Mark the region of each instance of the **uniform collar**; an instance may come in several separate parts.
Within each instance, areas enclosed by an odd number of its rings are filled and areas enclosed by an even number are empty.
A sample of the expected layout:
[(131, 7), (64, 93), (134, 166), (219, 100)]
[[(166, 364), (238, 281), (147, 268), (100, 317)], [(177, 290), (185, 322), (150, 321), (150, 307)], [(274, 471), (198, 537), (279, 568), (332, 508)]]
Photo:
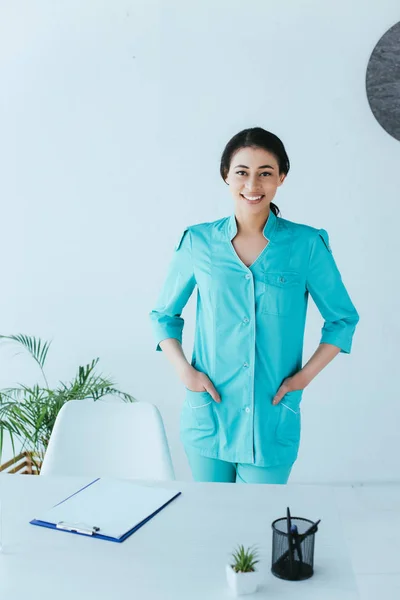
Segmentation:
[[(276, 227), (277, 217), (270, 208), (269, 215), (264, 226), (263, 234), (266, 239), (271, 240)], [(237, 233), (237, 224), (235, 215), (234, 213), (229, 216), (228, 222), (228, 235), (230, 242), (234, 238)]]

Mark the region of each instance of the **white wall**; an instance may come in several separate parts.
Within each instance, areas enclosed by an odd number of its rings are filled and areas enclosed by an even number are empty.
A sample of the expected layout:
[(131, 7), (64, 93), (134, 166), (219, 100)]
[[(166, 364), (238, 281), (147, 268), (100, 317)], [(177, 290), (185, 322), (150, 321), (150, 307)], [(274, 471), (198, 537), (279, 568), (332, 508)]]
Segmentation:
[[(350, 356), (340, 355), (306, 388), (303, 401), (303, 433), (301, 451), (290, 481), (399, 481), (398, 455), (400, 406), (398, 391), (399, 277), (397, 236), (400, 144), (379, 126), (369, 108), (365, 91), (365, 73), (369, 57), (380, 36), (398, 20), (398, 0), (335, 2), (262, 1), (246, 3), (236, 0), (213, 2), (73, 0), (68, 2), (12, 0), (0, 4), (0, 132), (1, 261), (0, 334), (25, 333), (53, 340), (47, 371), (52, 383), (72, 377), (78, 365), (100, 355), (103, 371), (114, 376), (120, 387), (143, 400), (156, 402), (163, 414), (178, 478), (191, 477), (178, 435), (179, 413), (185, 390), (162, 353), (156, 353), (148, 317), (183, 226), (216, 219), (233, 212), (233, 201), (218, 172), (221, 151), (230, 137), (245, 127), (263, 126), (283, 139), (293, 167), (275, 199), (285, 218), (328, 229), (336, 262), (361, 317)], [(2, 346), (0, 353), (0, 387), (34, 380), (37, 370), (23, 357)], [(323, 320), (310, 302), (304, 357), (306, 361), (318, 345)], [(185, 309), (184, 350), (190, 355), (194, 333), (195, 294)]]

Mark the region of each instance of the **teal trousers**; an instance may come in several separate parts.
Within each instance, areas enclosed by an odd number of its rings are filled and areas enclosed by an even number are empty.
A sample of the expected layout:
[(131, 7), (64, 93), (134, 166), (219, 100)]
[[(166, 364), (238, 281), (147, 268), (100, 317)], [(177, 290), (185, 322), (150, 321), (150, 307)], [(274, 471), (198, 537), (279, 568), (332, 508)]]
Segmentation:
[(201, 456), (196, 449), (185, 446), (185, 452), (187, 456), (194, 481), (201, 482), (253, 483), (280, 484), (286, 484), (288, 480), (293, 464), (273, 467), (262, 467), (249, 464), (237, 463), (233, 463), (218, 459)]

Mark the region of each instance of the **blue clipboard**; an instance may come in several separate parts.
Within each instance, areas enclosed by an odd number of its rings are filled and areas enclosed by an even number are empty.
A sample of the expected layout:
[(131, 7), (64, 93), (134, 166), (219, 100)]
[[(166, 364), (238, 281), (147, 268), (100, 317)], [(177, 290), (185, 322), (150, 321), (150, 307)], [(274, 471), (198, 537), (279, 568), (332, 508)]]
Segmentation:
[[(149, 521), (182, 493), (180, 491), (164, 490), (164, 501), (138, 522), (117, 536), (107, 535), (102, 532), (102, 528), (97, 526), (92, 526), (82, 522), (57, 520), (37, 518), (31, 520), (30, 524), (43, 527), (74, 534), (118, 543), (122, 542)], [(156, 495), (160, 489), (156, 487), (153, 488), (136, 484), (130, 481), (123, 482), (116, 482), (120, 485), (126, 486), (126, 490), (133, 492), (143, 491), (147, 494), (153, 494), (148, 490), (153, 490)], [(55, 505), (48, 513), (50, 516), (52, 511), (83, 492), (98, 482), (103, 481), (101, 478), (97, 478)], [(114, 480), (109, 480), (111, 486)], [(154, 503), (158, 500), (154, 500), (152, 503), (154, 509)]]

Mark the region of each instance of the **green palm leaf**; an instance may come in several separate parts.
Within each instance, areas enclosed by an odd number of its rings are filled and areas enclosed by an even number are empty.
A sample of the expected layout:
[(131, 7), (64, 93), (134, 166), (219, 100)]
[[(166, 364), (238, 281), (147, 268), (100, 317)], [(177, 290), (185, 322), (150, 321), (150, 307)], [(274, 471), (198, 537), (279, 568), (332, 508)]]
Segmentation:
[(21, 345), (30, 353), (41, 369), (45, 382), (45, 387), (37, 385), (27, 386), (19, 383), (17, 387), (7, 388), (0, 391), (0, 459), (5, 433), (10, 437), (14, 455), (16, 440), (22, 445), (22, 449), (27, 449), (40, 457), (44, 454), (58, 414), (64, 404), (71, 400), (80, 400), (89, 399), (98, 400), (103, 396), (111, 394), (127, 402), (137, 401), (133, 396), (117, 389), (112, 379), (95, 372), (100, 358), (93, 359), (88, 365), (79, 366), (77, 374), (69, 383), (60, 382), (53, 390), (49, 386), (43, 369), (46, 360), (50, 344), (37, 338), (20, 334), (9, 336), (0, 336), (0, 340), (6, 340), (15, 342)]
[(41, 370), (47, 385), (47, 381), (44, 372), (44, 366), (51, 343), (52, 342), (42, 342), (42, 340), (33, 336), (28, 336), (21, 334), (11, 335), (10, 336), (0, 335), (0, 340), (6, 340), (13, 341), (21, 345), (28, 351), (39, 366)]

